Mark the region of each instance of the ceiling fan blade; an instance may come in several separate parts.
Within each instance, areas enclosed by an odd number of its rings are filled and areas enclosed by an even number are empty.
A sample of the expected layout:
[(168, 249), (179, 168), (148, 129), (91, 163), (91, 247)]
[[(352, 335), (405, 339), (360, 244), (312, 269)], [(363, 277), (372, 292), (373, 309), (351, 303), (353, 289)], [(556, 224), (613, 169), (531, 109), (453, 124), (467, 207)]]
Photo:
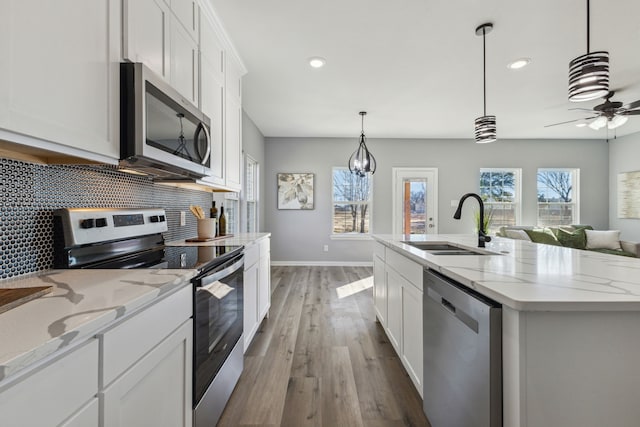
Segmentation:
[(627, 110), (631, 110), (635, 108), (640, 107), (640, 100), (637, 100), (635, 101), (621, 107)]
[(575, 110), (591, 112), (593, 111), (593, 109), (581, 108), (569, 108), (568, 110), (570, 111)]
[(593, 117), (583, 118), (572, 120), (556, 123), (544, 126), (545, 128), (564, 124), (576, 122), (580, 121), (584, 121), (593, 119), (598, 117), (599, 116), (595, 116)]
[(627, 116), (634, 115), (640, 115), (640, 110), (625, 110), (627, 111), (620, 112), (619, 115), (623, 115)]

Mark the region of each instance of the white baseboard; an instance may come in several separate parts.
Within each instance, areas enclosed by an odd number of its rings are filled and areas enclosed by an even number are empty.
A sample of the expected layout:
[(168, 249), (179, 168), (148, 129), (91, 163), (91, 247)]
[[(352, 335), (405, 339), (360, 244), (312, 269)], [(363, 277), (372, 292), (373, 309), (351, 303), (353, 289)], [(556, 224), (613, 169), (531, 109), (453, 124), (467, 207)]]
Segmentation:
[(271, 266), (343, 266), (366, 267), (372, 267), (374, 262), (366, 262), (344, 261), (271, 261)]

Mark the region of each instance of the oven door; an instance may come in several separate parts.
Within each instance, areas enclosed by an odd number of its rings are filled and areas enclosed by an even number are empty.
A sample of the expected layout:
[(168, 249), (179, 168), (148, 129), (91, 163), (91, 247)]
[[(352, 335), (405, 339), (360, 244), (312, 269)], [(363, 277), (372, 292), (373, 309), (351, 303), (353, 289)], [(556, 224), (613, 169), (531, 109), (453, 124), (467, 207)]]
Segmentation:
[(244, 260), (242, 254), (233, 258), (194, 281), (195, 286), (194, 313), (194, 406), (199, 402), (203, 395), (242, 335), (243, 329), (243, 278)]

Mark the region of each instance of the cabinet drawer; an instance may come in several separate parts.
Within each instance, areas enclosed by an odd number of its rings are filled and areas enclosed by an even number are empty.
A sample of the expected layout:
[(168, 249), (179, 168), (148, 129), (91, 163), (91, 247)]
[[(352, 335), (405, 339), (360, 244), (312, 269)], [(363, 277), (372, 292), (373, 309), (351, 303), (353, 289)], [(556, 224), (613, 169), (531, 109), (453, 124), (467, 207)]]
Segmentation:
[(374, 245), (373, 251), (374, 255), (378, 256), (382, 261), (385, 261), (385, 247), (382, 243), (375, 242)]
[(397, 272), (410, 282), (421, 291), (423, 290), (423, 267), (419, 264), (392, 250), (388, 250), (386, 253), (386, 264)]
[(102, 386), (105, 387), (143, 356), (156, 345), (192, 316), (193, 296), (193, 286), (189, 285), (140, 312), (99, 336), (103, 344), (103, 357)]
[(244, 254), (245, 256), (245, 271), (249, 267), (258, 262), (260, 255), (260, 245), (253, 243), (250, 245), (245, 246)]
[(66, 419), (94, 397), (98, 391), (98, 340), (92, 338), (89, 343), (63, 356), (58, 360), (49, 364), (43, 369), (32, 374), (0, 394), (0, 426), (32, 426), (59, 425)]

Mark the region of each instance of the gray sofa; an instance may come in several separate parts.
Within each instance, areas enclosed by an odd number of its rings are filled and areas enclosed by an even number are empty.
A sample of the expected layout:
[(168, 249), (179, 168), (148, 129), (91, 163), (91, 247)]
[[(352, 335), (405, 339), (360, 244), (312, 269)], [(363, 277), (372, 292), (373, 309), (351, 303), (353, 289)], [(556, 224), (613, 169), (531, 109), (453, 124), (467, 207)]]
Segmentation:
[[(543, 228), (532, 226), (504, 226), (499, 229), (495, 236), (521, 240), (565, 246), (557, 238), (560, 229), (569, 233), (577, 232), (580, 229), (593, 230), (591, 226), (577, 225), (568, 225), (564, 226)], [(567, 246), (576, 248), (610, 254), (640, 257), (640, 243), (620, 240), (620, 244), (621, 250), (605, 249), (589, 249), (585, 247)], [(536, 233), (542, 233), (548, 235), (543, 237), (542, 241), (536, 241), (530, 237), (530, 234), (539, 235)]]

